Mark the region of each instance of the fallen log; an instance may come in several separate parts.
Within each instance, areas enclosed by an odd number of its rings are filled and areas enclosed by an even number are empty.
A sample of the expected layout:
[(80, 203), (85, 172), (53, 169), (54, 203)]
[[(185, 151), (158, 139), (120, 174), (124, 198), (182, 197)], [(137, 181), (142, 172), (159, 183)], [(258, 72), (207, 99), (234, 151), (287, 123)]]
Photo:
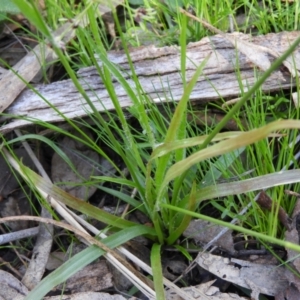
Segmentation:
[[(199, 78), (189, 99), (198, 104), (203, 104), (220, 99), (232, 99), (240, 96), (242, 91), (247, 91), (255, 82), (257, 77), (262, 72), (242, 51), (238, 51), (224, 36), (217, 35), (210, 37), (206, 37), (198, 42), (191, 43), (187, 46), (186, 63), (186, 77), (187, 81), (192, 77), (197, 67), (205, 58), (209, 57), (202, 74)], [(87, 116), (92, 111), (70, 79), (45, 85), (35, 85), (36, 92), (29, 89), (23, 91), (10, 107), (5, 111), (6, 115), (0, 116), (0, 122), (6, 122), (0, 128), (2, 133), (27, 125), (37, 119), (48, 122), (56, 122), (64, 120), (49, 104), (53, 105), (62, 114), (70, 119)], [(143, 96), (156, 103), (163, 103), (167, 101), (179, 101), (183, 93), (183, 87), (180, 66), (180, 49), (176, 46), (158, 48), (154, 46), (132, 49), (130, 55), (143, 92)], [(104, 85), (95, 67), (89, 67), (78, 70), (77, 74), (84, 89), (98, 111), (114, 110), (114, 106)], [(271, 49), (279, 55), (286, 51), (291, 43), (299, 36), (300, 32), (296, 31), (254, 37), (239, 33), (227, 34), (237, 39), (249, 42), (253, 45), (253, 52), (256, 45)], [(279, 70), (275, 71), (262, 86), (263, 92), (272, 92), (290, 88), (296, 86), (296, 81), (283, 65)], [(109, 60), (118, 66), (124, 77), (134, 90), (138, 89), (131, 77), (131, 73), (126, 54), (121, 51), (113, 51), (108, 53)], [(114, 89), (122, 108), (129, 108), (133, 104), (121, 84), (114, 79)], [(293, 54), (291, 61), (296, 70), (300, 70), (300, 45)], [(27, 120), (12, 117), (24, 116)], [(267, 53), (271, 61), (276, 59)]]

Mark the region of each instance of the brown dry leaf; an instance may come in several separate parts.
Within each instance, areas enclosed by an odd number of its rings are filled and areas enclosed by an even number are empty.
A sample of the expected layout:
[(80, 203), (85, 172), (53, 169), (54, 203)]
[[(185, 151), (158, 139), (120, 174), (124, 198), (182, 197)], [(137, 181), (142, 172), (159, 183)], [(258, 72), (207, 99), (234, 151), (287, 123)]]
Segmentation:
[[(15, 192), (13, 196), (9, 196), (9, 197), (0, 202), (0, 216), (3, 217), (14, 216), (29, 215), (30, 213), (30, 205), (26, 198), (26, 197), (22, 190), (17, 190), (19, 191)], [(26, 229), (30, 226), (28, 221), (25, 222), (10, 222), (6, 223), (7, 227), (8, 225), (12, 231), (16, 231)]]
[[(205, 299), (214, 300), (249, 300), (249, 298), (242, 297), (236, 294), (230, 293), (221, 293), (218, 287), (211, 286), (216, 281), (214, 280), (208, 282), (194, 286), (183, 288), (184, 291), (189, 294), (195, 299), (204, 299), (202, 295), (205, 295)], [(177, 295), (171, 291), (168, 291), (166, 295), (166, 299), (169, 300), (184, 300), (178, 295)]]
[[(277, 209), (278, 203), (273, 201), (264, 191), (261, 191), (257, 200), (257, 204), (261, 206), (260, 207), (268, 210), (273, 213), (277, 211)], [(288, 215), (282, 207), (280, 206), (278, 210), (278, 214), (277, 216), (280, 221), (285, 227), (288, 231), (289, 229), (290, 231), (291, 221)]]
[(56, 287), (56, 290), (62, 290), (67, 291), (72, 293), (72, 294), (80, 292), (91, 292), (91, 291), (95, 292), (99, 291), (113, 287), (112, 274), (108, 269), (106, 261), (100, 260), (99, 262), (95, 262), (90, 264), (79, 271), (71, 277), (64, 283)]
[[(183, 237), (194, 239), (197, 244), (203, 245), (209, 243), (215, 237), (219, 234), (224, 227), (214, 224), (208, 221), (200, 220), (192, 220), (187, 228), (183, 233)], [(217, 246), (224, 250), (228, 251), (230, 253), (234, 253), (234, 245), (232, 237), (232, 231), (228, 230), (226, 233), (212, 244), (213, 246)]]
[(184, 273), (188, 266), (186, 263), (180, 260), (167, 259), (169, 260), (163, 260), (163, 276), (170, 280), (174, 280)]
[(120, 295), (111, 295), (107, 293), (87, 292), (83, 292), (85, 293), (78, 293), (69, 295), (61, 296), (45, 297), (44, 300), (125, 300), (127, 299)]
[(287, 290), (283, 291), (276, 295), (275, 296), (275, 300), (299, 300), (300, 298), (300, 294), (297, 288), (292, 285), (290, 285)]
[(201, 267), (222, 279), (228, 281), (245, 288), (252, 290), (251, 295), (252, 299), (258, 300), (260, 293), (273, 296), (287, 289), (289, 285), (289, 281), (286, 277), (286, 270), (283, 266), (265, 265), (255, 264), (250, 262), (237, 259), (231, 259), (218, 256), (207, 253), (198, 255), (196, 261), (199, 265)]
[[(97, 167), (99, 165), (100, 159), (98, 154), (83, 144), (69, 137), (65, 137), (59, 145), (71, 161), (75, 169), (78, 173), (76, 174), (63, 158), (56, 153), (54, 154), (52, 159), (51, 176), (53, 183), (64, 183), (59, 185), (62, 189), (71, 194), (71, 195), (83, 200), (87, 200), (96, 190), (96, 186), (88, 186), (83, 184), (84, 181), (89, 181), (91, 177), (100, 174)], [(85, 132), (91, 139), (91, 136), (86, 129)], [(79, 134), (75, 133), (75, 135), (79, 137)]]
[[(30, 209), (30, 205), (25, 196), (23, 191), (20, 188), (20, 181), (22, 181), (21, 176), (13, 172), (6, 162), (3, 156), (1, 154), (0, 159), (0, 200), (0, 217), (23, 215), (29, 214)], [(24, 164), (32, 169), (35, 169), (34, 165), (32, 161), (27, 152), (23, 149), (15, 149), (14, 153), (18, 159), (22, 161)], [(28, 227), (29, 222), (9, 222), (7, 225), (14, 231), (24, 229)]]
[[(0, 195), (5, 198), (7, 197), (18, 188), (19, 188), (19, 183), (21, 179), (21, 176), (16, 173), (13, 173), (11, 169), (2, 155), (0, 157), (0, 171), (1, 169), (0, 178)], [(35, 168), (33, 163), (27, 152), (23, 149), (17, 149), (13, 151), (15, 155), (19, 160), (22, 160), (22, 163), (30, 168), (34, 170)]]
[[(223, 119), (225, 115), (222, 113), (215, 111), (213, 111), (208, 109), (204, 111), (206, 112), (200, 111), (193, 111), (193, 113), (188, 113), (187, 116), (187, 120), (191, 122), (191, 121), (195, 121), (197, 125), (204, 126), (202, 125), (209, 126), (209, 127), (214, 126), (219, 123)], [(224, 127), (226, 129), (230, 131), (236, 131), (240, 130), (240, 128), (236, 121), (234, 119), (230, 119)], [(243, 127), (247, 129), (247, 125), (246, 123), (243, 119), (239, 121), (242, 122)], [(228, 104), (228, 100), (223, 106), (226, 104), (227, 106)]]
[[(153, 285), (152, 281), (139, 272), (134, 268), (115, 251), (111, 249), (97, 239), (96, 239), (91, 236), (81, 227), (78, 229), (73, 226), (60, 222), (55, 221), (47, 217), (20, 216), (22, 217), (9, 217), (0, 219), (0, 224), (9, 221), (15, 221), (20, 219), (25, 220), (31, 220), (45, 223), (58, 226), (73, 232), (86, 240), (87, 243), (97, 245), (101, 248), (107, 252), (103, 255), (116, 266), (120, 266), (120, 268), (123, 272), (127, 274), (130, 279), (141, 291), (152, 299), (154, 299), (155, 294), (152, 287)], [(4, 154), (13, 167), (25, 178), (30, 174), (31, 178), (38, 178), (43, 181), (46, 185), (53, 186), (49, 181), (49, 179), (46, 180), (27, 168), (26, 167), (22, 168), (20, 166), (3, 146), (2, 150)], [(37, 190), (46, 198), (50, 198), (52, 201), (56, 200), (51, 198), (52, 188), (46, 191), (44, 187), (38, 187), (38, 183), (39, 182), (35, 181)], [(32, 257), (37, 259), (38, 253), (33, 253)], [(92, 230), (97, 232), (97, 234), (102, 234), (93, 227)], [(75, 224), (78, 228), (78, 226), (75, 222), (71, 222)], [(168, 285), (172, 286), (172, 283), (168, 283)], [(59, 196), (59, 192), (56, 196)], [(63, 199), (63, 197), (59, 198), (59, 199)], [(33, 275), (34, 279), (36, 277)], [(76, 199), (74, 196), (74, 200)], [(145, 268), (148, 266), (144, 266)]]
[[(285, 272), (285, 276), (287, 279), (289, 283), (289, 284), (288, 288), (279, 292), (279, 293), (275, 295), (275, 298), (278, 294), (278, 298), (281, 295), (290, 295), (291, 297), (297, 294), (296, 290), (298, 290), (298, 295), (299, 294), (300, 288), (300, 280), (298, 276), (290, 271), (286, 267)], [(287, 299), (283, 299), (286, 300), (290, 300), (288, 297)], [(290, 287), (292, 287), (295, 289), (290, 289)]]
[[(12, 34), (12, 32), (16, 31), (16, 30), (21, 28), (22, 26), (26, 26), (30, 25), (28, 21), (24, 16), (23, 14), (17, 14), (13, 15), (10, 15), (10, 19), (13, 21), (5, 22), (5, 24), (2, 33), (3, 34), (8, 36)], [(34, 27), (32, 26), (30, 26), (30, 30), (31, 32), (35, 32), (36, 31)]]
[(15, 297), (20, 296), (27, 295), (28, 291), (29, 292), (25, 285), (22, 284), (19, 280), (9, 273), (5, 271), (1, 270), (0, 271), (0, 298), (6, 300), (16, 299), (15, 298)]
[[(110, 271), (112, 275), (113, 285), (115, 289), (119, 291), (124, 292), (128, 291), (129, 289), (133, 287), (133, 286), (132, 282), (128, 279), (126, 275), (122, 274), (118, 269), (111, 264), (109, 262), (108, 266)], [(125, 258), (124, 255), (123, 257)]]
[(66, 253), (62, 252), (55, 251), (55, 252), (50, 253), (46, 266), (46, 269), (49, 271), (55, 270), (56, 269), (63, 264), (66, 256)]

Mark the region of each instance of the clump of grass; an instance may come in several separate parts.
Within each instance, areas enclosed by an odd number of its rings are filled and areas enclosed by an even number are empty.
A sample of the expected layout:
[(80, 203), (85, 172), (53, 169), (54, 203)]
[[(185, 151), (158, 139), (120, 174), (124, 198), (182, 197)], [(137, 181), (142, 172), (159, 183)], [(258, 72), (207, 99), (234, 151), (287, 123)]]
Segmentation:
[[(268, 139), (269, 133), (288, 128), (300, 128), (299, 121), (276, 122), (270, 123), (270, 118), (278, 118), (272, 114), (267, 115), (270, 98), (265, 105), (265, 96), (259, 93), (259, 87), (275, 68), (280, 65), (280, 61), (263, 75), (257, 82), (227, 114), (223, 120), (213, 128), (206, 128), (207, 135), (199, 136), (187, 122), (187, 111), (189, 96), (205, 65), (206, 60), (199, 66), (190, 82), (185, 82), (185, 56), (186, 42), (195, 37), (199, 39), (206, 32), (199, 24), (195, 24), (182, 15), (168, 2), (163, 6), (161, 2), (149, 3), (145, 1), (145, 8), (156, 8), (166, 29), (176, 27), (180, 33), (178, 42), (181, 46), (181, 71), (185, 89), (181, 99), (173, 112), (166, 106), (166, 115), (144, 95), (130, 59), (130, 53), (127, 48), (126, 37), (122, 32), (115, 13), (114, 15), (118, 31), (130, 65), (134, 86), (130, 85), (124, 78), (118, 68), (108, 60), (103, 34), (97, 27), (92, 13), (94, 8), (91, 4), (85, 11), (92, 24), (90, 30), (78, 29), (78, 42), (73, 43), (74, 49), (79, 49), (80, 61), (95, 65), (115, 107), (115, 113), (107, 112), (105, 119), (95, 108), (80, 85), (70, 65), (69, 57), (64, 55), (60, 48), (53, 46), (70, 77), (93, 111), (90, 117), (93, 125), (88, 127), (110, 148), (121, 158), (129, 173), (127, 178), (115, 164), (117, 176), (94, 176), (93, 183), (106, 192), (131, 205), (132, 209), (141, 210), (151, 221), (154, 227), (150, 230), (141, 225), (141, 232), (153, 240), (153, 245), (151, 259), (154, 272), (154, 282), (158, 295), (163, 298), (162, 277), (159, 261), (162, 244), (174, 245), (190, 222), (192, 216), (210, 220), (249, 235), (282, 245), (286, 245), (282, 240), (276, 239), (282, 234), (277, 232), (276, 220), (272, 219), (274, 214), (255, 209), (250, 210), (237, 226), (199, 214), (206, 195), (218, 189), (218, 185), (214, 184), (221, 176), (226, 177), (239, 176), (240, 183), (251, 176), (246, 172), (254, 168), (252, 177), (259, 176), (278, 171), (287, 166), (293, 155), (293, 147), (290, 151), (279, 152), (274, 160), (275, 138)], [(60, 200), (74, 208), (111, 226), (115, 231), (123, 230), (128, 233), (135, 224), (103, 212), (86, 203), (78, 205), (79, 202), (65, 194)], [(187, 4), (183, 0), (182, 4), (191, 7), (198, 15), (225, 29), (228, 15), (233, 14), (236, 8), (226, 1), (219, 7), (216, 2)], [(220, 201), (210, 199), (211, 203), (219, 210), (223, 218), (227, 217), (234, 218), (239, 212), (254, 196), (253, 192), (244, 191), (248, 198), (241, 196), (234, 198), (232, 191), (227, 190), (227, 199)], [(242, 106), (255, 93), (256, 99), (248, 102), (244, 109), (249, 116), (247, 130), (260, 128), (254, 131), (235, 133), (219, 133), (228, 119), (240, 115)], [(140, 132), (133, 128), (121, 106), (114, 90), (113, 78), (119, 81), (131, 99), (133, 104), (129, 110), (140, 126)], [(80, 128), (83, 123), (66, 119), (82, 136), (81, 142), (109, 159), (98, 143), (88, 138)], [(110, 189), (100, 184), (105, 181), (137, 190), (134, 200), (121, 190)], [(30, 172), (34, 184), (47, 190), (48, 193), (59, 197), (60, 192), (58, 188), (46, 184)], [(51, 34), (46, 29), (46, 24), (41, 17), (35, 24), (51, 42)], [(280, 142), (285, 149), (289, 143), (295, 140), (295, 133), (282, 137)], [(275, 199), (284, 199), (283, 188), (273, 189), (271, 197)], [(248, 164), (240, 163), (237, 149), (244, 147)], [(62, 134), (68, 133), (51, 124), (39, 122), (44, 127), (53, 129)], [(213, 181), (211, 186), (202, 188), (200, 183), (209, 178)], [(86, 250), (80, 257), (85, 264), (91, 261), (91, 256), (84, 261), (86, 254), (93, 250)], [(280, 204), (291, 213), (292, 207), (282, 200)], [(61, 7), (52, 7), (52, 11), (64, 14)], [(289, 107), (288, 118), (298, 117)], [(100, 68), (95, 58), (95, 52), (103, 64)], [(120, 233), (112, 245), (120, 245)], [(50, 140), (42, 139), (58, 151)], [(94, 252), (93, 259), (104, 253)], [(265, 160), (261, 160), (258, 154), (263, 152)], [(58, 281), (53, 280), (46, 290)], [(65, 274), (60, 280), (65, 280), (69, 274)], [(231, 157), (224, 154), (234, 151)], [(41, 137), (31, 135), (31, 138), (41, 139)], [(295, 249), (300, 250), (296, 245), (289, 245)], [(27, 15), (30, 21), (33, 15)], [(54, 12), (48, 18), (54, 17)], [(223, 162), (218, 156), (223, 156)], [(229, 165), (233, 171), (228, 170)]]

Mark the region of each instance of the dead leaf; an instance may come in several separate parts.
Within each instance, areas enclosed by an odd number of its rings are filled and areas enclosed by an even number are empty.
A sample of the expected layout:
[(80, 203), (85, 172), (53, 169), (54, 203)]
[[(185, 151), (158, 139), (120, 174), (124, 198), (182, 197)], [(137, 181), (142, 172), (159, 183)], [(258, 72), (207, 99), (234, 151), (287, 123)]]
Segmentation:
[[(1, 217), (28, 215), (30, 214), (30, 205), (25, 196), (22, 190), (15, 192), (14, 196), (10, 196), (2, 201), (0, 203), (0, 213)], [(24, 229), (26, 229), (30, 226), (28, 221), (22, 222), (17, 221), (19, 222), (9, 222), (5, 224), (10, 227), (12, 231), (16, 231)]]
[(294, 92), (293, 94), (292, 92), (292, 99), (294, 103), (295, 108), (299, 108), (300, 106), (300, 104), (298, 92)]
[[(83, 144), (69, 137), (65, 137), (59, 145), (71, 161), (77, 173), (74, 172), (71, 167), (67, 164), (63, 158), (56, 153), (53, 155), (52, 164), (51, 176), (54, 183), (59, 183), (59, 187), (79, 199), (86, 200), (96, 191), (96, 187), (84, 184), (84, 181), (89, 181), (91, 177), (100, 174), (99, 170), (97, 166), (101, 162), (98, 154)], [(86, 129), (85, 132), (91, 139), (91, 136)], [(75, 135), (80, 136), (76, 132)]]
[(88, 292), (92, 291), (95, 292), (103, 290), (109, 288), (113, 288), (113, 282), (112, 273), (108, 270), (107, 264), (105, 260), (100, 260), (99, 262), (95, 262), (90, 264), (79, 271), (71, 277), (64, 283), (56, 287), (56, 290), (62, 290), (67, 291), (72, 293), (84, 292)]
[[(299, 293), (300, 289), (300, 280), (299, 275), (296, 274), (291, 272), (290, 270), (286, 268), (285, 271), (285, 276), (287, 279), (289, 283), (289, 287), (293, 286), (294, 288), (298, 290)], [(281, 291), (283, 292), (277, 295), (286, 294), (292, 293), (293, 296), (295, 293), (294, 289), (290, 290), (292, 289), (287, 288), (287, 289)]]
[[(197, 243), (201, 245), (208, 243), (219, 234), (224, 227), (214, 224), (208, 221), (200, 220), (192, 220), (187, 228), (183, 233), (183, 236), (187, 238), (192, 238)], [(212, 244), (213, 246), (217, 246), (224, 250), (228, 251), (230, 253), (234, 253), (235, 249), (234, 250), (234, 245), (232, 237), (232, 231), (228, 230), (226, 233)]]
[[(264, 208), (273, 213), (277, 211), (277, 209), (278, 203), (273, 201), (266, 193), (262, 190), (259, 195), (258, 199), (257, 200), (257, 204), (261, 206), (260, 207)], [(291, 221), (288, 215), (285, 211), (281, 206), (279, 206), (278, 213), (277, 217), (287, 230), (290, 230), (291, 224), (290, 226)]]
[(56, 269), (64, 263), (64, 261), (66, 254), (63, 252), (59, 252), (58, 251), (50, 253), (46, 266), (46, 269), (50, 271), (51, 271)]
[[(19, 184), (20, 180), (22, 180), (20, 175), (17, 174), (12, 172), (11, 169), (2, 155), (0, 157), (0, 171), (1, 169), (0, 178), (0, 195), (5, 198), (9, 196), (15, 189), (19, 188)], [(23, 149), (18, 149), (14, 150), (14, 152), (15, 156), (20, 160), (22, 160), (22, 163), (28, 167), (34, 170), (35, 170), (34, 164), (33, 163), (27, 152)]]
[(25, 285), (22, 284), (19, 280), (9, 273), (5, 271), (1, 270), (0, 271), (0, 298), (3, 299), (8, 300), (15, 299), (18, 295), (21, 296), (25, 295), (29, 292)]
[[(7, 163), (3, 156), (0, 156), (0, 195), (2, 200), (0, 202), (0, 217), (23, 215), (29, 214), (30, 209), (30, 205), (23, 192), (20, 188), (20, 182), (22, 182), (21, 176), (13, 172)], [(15, 149), (14, 152), (15, 156), (25, 164), (25, 165), (34, 170), (35, 167), (31, 159), (25, 149)], [(30, 222), (9, 222), (8, 226), (14, 231), (23, 229), (28, 228)]]
[(182, 275), (188, 266), (187, 264), (180, 260), (176, 260), (171, 259), (163, 261), (163, 276), (169, 279), (170, 280), (174, 280), (179, 277), (178, 276)]
[(70, 295), (47, 297), (44, 298), (44, 300), (125, 300), (127, 299), (120, 295), (111, 295), (107, 293), (87, 292), (83, 292), (85, 293), (78, 293)]
[(116, 268), (111, 264), (109, 264), (109, 269), (112, 275), (113, 281), (113, 285), (117, 291), (125, 292), (132, 288), (133, 286), (132, 282), (123, 274)]
[[(208, 282), (194, 286), (193, 286), (181, 289), (183, 290), (190, 295), (195, 299), (199, 299), (200, 300), (204, 299), (215, 300), (249, 300), (249, 298), (242, 297), (236, 294), (230, 293), (221, 293), (218, 287), (211, 286), (216, 281), (214, 280)], [(169, 300), (181, 300), (184, 298), (182, 298), (171, 291), (168, 291), (166, 295), (166, 299)], [(205, 295), (205, 299), (204, 297), (203, 295)]]
[(281, 266), (255, 264), (250, 262), (237, 259), (231, 259), (218, 256), (207, 253), (199, 254), (196, 260), (200, 267), (201, 267), (222, 279), (243, 287), (252, 290), (251, 298), (258, 300), (260, 293), (273, 296), (286, 289), (290, 285), (285, 275), (285, 268)]
[(275, 295), (275, 300), (299, 300), (300, 298), (300, 294), (297, 288), (292, 285), (290, 285), (285, 291), (281, 291), (279, 294)]
[[(113, 288), (113, 276), (109, 269), (105, 260), (100, 260), (91, 263), (76, 273), (65, 282), (57, 286), (54, 290), (61, 290), (73, 293), (71, 294), (82, 292), (97, 292), (109, 288)], [(53, 257), (55, 257), (57, 266), (65, 262), (70, 258), (84, 250), (87, 246), (83, 244), (77, 244), (75, 245), (70, 245), (66, 253), (57, 254), (53, 253)]]

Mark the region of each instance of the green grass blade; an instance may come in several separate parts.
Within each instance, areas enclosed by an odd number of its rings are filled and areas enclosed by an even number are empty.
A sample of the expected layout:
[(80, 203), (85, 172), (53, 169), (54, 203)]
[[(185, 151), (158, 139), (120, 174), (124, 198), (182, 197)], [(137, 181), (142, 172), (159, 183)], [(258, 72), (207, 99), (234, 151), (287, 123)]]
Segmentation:
[[(86, 249), (75, 255), (71, 258), (65, 263), (59, 267), (45, 278), (26, 296), (25, 300), (36, 299), (41, 299), (57, 285), (64, 282), (73, 275), (77, 272), (96, 259), (103, 255), (106, 252), (93, 244)], [(141, 235), (146, 234), (145, 228), (140, 226), (133, 227), (124, 229), (119, 232), (112, 235), (102, 240), (102, 244), (103, 243), (112, 249), (119, 246), (136, 237)]]
[(282, 185), (300, 182), (300, 169), (295, 169), (293, 170), (282, 171), (274, 173), (256, 177), (244, 180), (231, 182), (209, 186), (202, 188), (197, 192), (196, 197), (196, 201), (199, 202), (219, 197), (223, 197), (231, 195), (236, 195), (249, 192), (254, 191), (265, 189), (277, 186)]
[(300, 38), (299, 36), (289, 48), (286, 52), (277, 59), (275, 61), (268, 70), (263, 73), (263, 74), (256, 82), (241, 98), (224, 117), (217, 125), (206, 140), (202, 145), (201, 147), (204, 148), (210, 143), (215, 136), (227, 123), (252, 95), (256, 93), (269, 76), (277, 69), (281, 66), (285, 59), (286, 60), (296, 49), (296, 48), (300, 42)]
[(135, 208), (146, 214), (147, 214), (146, 208), (142, 202), (134, 199), (128, 195), (117, 190), (108, 188), (103, 186), (99, 186), (99, 189), (127, 203), (131, 205)]
[[(180, 128), (182, 122), (186, 122), (185, 116), (186, 108), (190, 95), (199, 77), (209, 58), (209, 55), (198, 67), (195, 72), (191, 80), (188, 84), (180, 101), (177, 106), (166, 135), (165, 141), (163, 142), (168, 143), (176, 140), (178, 136), (178, 132)], [(166, 187), (161, 184), (165, 175), (165, 171), (170, 158), (170, 153), (160, 160), (155, 173), (155, 183), (157, 190), (158, 188), (158, 193), (155, 210), (159, 210), (158, 203), (163, 199), (163, 192)], [(151, 164), (151, 161), (148, 163)]]
[(118, 178), (105, 176), (91, 176), (91, 177), (100, 181), (101, 182), (109, 182), (118, 184), (127, 186), (133, 188), (137, 188), (137, 186), (133, 181), (122, 178)]
[(242, 153), (245, 151), (245, 147), (242, 147), (225, 154), (224, 154), (217, 159), (206, 172), (204, 177), (201, 180), (203, 184), (203, 185), (207, 186), (214, 183), (217, 180), (222, 176), (222, 174), (221, 170), (228, 170), (236, 160), (241, 158)]
[(12, 0), (18, 7), (22, 13), (27, 19), (30, 23), (32, 25), (33, 25), (41, 31), (45, 36), (49, 37), (51, 36), (50, 31), (48, 27), (44, 21), (37, 7), (33, 4), (23, 0)]
[[(78, 199), (67, 193), (53, 184), (46, 181), (41, 177), (29, 169), (26, 170), (26, 175), (30, 178), (30, 182), (35, 186), (44, 192), (72, 208), (80, 212), (107, 224), (119, 228), (125, 228), (137, 225), (136, 224), (127, 220), (121, 218), (110, 214), (90, 204)], [(155, 231), (149, 228), (148, 234), (155, 235)]]
[(161, 261), (161, 255), (160, 253), (161, 249), (161, 245), (155, 244), (152, 246), (151, 253), (151, 264), (153, 275), (154, 284), (156, 295), (156, 299), (159, 300), (165, 300), (165, 295), (163, 281), (163, 277)]
[[(147, 165), (146, 190), (146, 202), (152, 204), (152, 220), (159, 239), (160, 243), (163, 243), (164, 238), (163, 229), (162, 231), (164, 221), (167, 222), (168, 217), (162, 211), (162, 219), (158, 213), (159, 209), (159, 203), (164, 197), (163, 192), (165, 188), (161, 189), (161, 184), (163, 180), (171, 154), (168, 154), (161, 158), (156, 164), (155, 176), (154, 177), (154, 181), (151, 174), (152, 172), (152, 165), (154, 161), (150, 160)], [(180, 101), (177, 106), (174, 114), (172, 118), (171, 123), (167, 131), (165, 139), (165, 143), (172, 142), (178, 138), (178, 132), (181, 130), (182, 126), (180, 125), (182, 122), (186, 123), (186, 109), (189, 97), (206, 63), (209, 58), (209, 55), (198, 67), (195, 72), (191, 80), (187, 86)], [(180, 158), (183, 158), (183, 152), (178, 153)], [(179, 135), (182, 136), (183, 132)], [(176, 158), (176, 152), (175, 155)]]
[(187, 17), (186, 15), (182, 15), (182, 21), (180, 33), (180, 40), (181, 58), (181, 72), (183, 84), (183, 85), (184, 90), (186, 87), (186, 40), (187, 22)]
[(41, 299), (56, 286), (61, 283), (65, 281), (77, 272), (96, 259), (101, 256), (106, 252), (95, 245), (93, 245), (88, 248), (82, 251), (71, 258), (69, 260), (46, 277), (26, 296), (25, 300), (36, 299)]
[[(151, 155), (151, 159), (154, 159), (165, 155), (178, 149), (191, 147), (201, 145), (205, 140), (208, 136), (209, 135), (201, 135), (203, 136), (199, 136), (185, 139), (177, 140), (172, 142), (166, 143), (164, 143), (155, 148)], [(217, 134), (213, 139), (212, 142), (217, 142), (226, 139), (238, 136), (242, 133), (239, 131), (236, 132), (225, 132)]]
[[(182, 214), (177, 213), (174, 217), (174, 219), (178, 218), (182, 219), (179, 225), (174, 228), (172, 228), (169, 231), (170, 234), (166, 241), (168, 242), (166, 243), (170, 245), (174, 244), (188, 226), (190, 222), (192, 217), (190, 215), (184, 214), (182, 218)], [(195, 211), (196, 205), (196, 185), (197, 184), (193, 183), (192, 189), (190, 194), (188, 198), (187, 205), (186, 209), (190, 211)], [(173, 227), (172, 224), (170, 225)]]
[(243, 132), (238, 136), (218, 143), (205, 149), (199, 151), (193, 154), (187, 158), (171, 166), (167, 172), (164, 181), (162, 185), (164, 187), (172, 180), (186, 171), (191, 167), (196, 164), (206, 159), (210, 158), (227, 153), (238, 148), (248, 145), (267, 137), (271, 133), (278, 130), (293, 129), (300, 129), (300, 121), (294, 120), (279, 120), (281, 121), (276, 121), (257, 129), (252, 130), (247, 132)]
[[(27, 167), (20, 163), (18, 164), (5, 149), (1, 149), (10, 163), (18, 172), (31, 186), (33, 190), (37, 190), (41, 193), (48, 195), (59, 201), (80, 212), (105, 223), (109, 225), (114, 226), (118, 228), (125, 228), (135, 226), (136, 224), (132, 222), (126, 220), (110, 214), (90, 204), (76, 198), (46, 180)], [(149, 235), (156, 236), (155, 229), (145, 226), (147, 229)]]
[(187, 85), (182, 97), (177, 106), (168, 129), (166, 137), (164, 142), (167, 143), (176, 140), (178, 135), (178, 132), (180, 128), (182, 122), (186, 123), (185, 115), (187, 104), (188, 102), (193, 89), (208, 60), (210, 56), (207, 56), (203, 61), (197, 68), (192, 78), (188, 84)]
[(298, 252), (300, 252), (300, 246), (292, 243), (288, 242), (260, 233), (229, 223), (216, 219), (197, 213), (186, 210), (167, 204), (162, 203), (161, 206), (164, 208), (171, 209), (179, 212), (188, 214), (191, 216), (196, 218), (205, 220), (221, 226), (227, 227), (235, 231), (237, 231), (245, 234), (251, 236), (261, 239), (265, 241), (285, 247), (289, 248)]

